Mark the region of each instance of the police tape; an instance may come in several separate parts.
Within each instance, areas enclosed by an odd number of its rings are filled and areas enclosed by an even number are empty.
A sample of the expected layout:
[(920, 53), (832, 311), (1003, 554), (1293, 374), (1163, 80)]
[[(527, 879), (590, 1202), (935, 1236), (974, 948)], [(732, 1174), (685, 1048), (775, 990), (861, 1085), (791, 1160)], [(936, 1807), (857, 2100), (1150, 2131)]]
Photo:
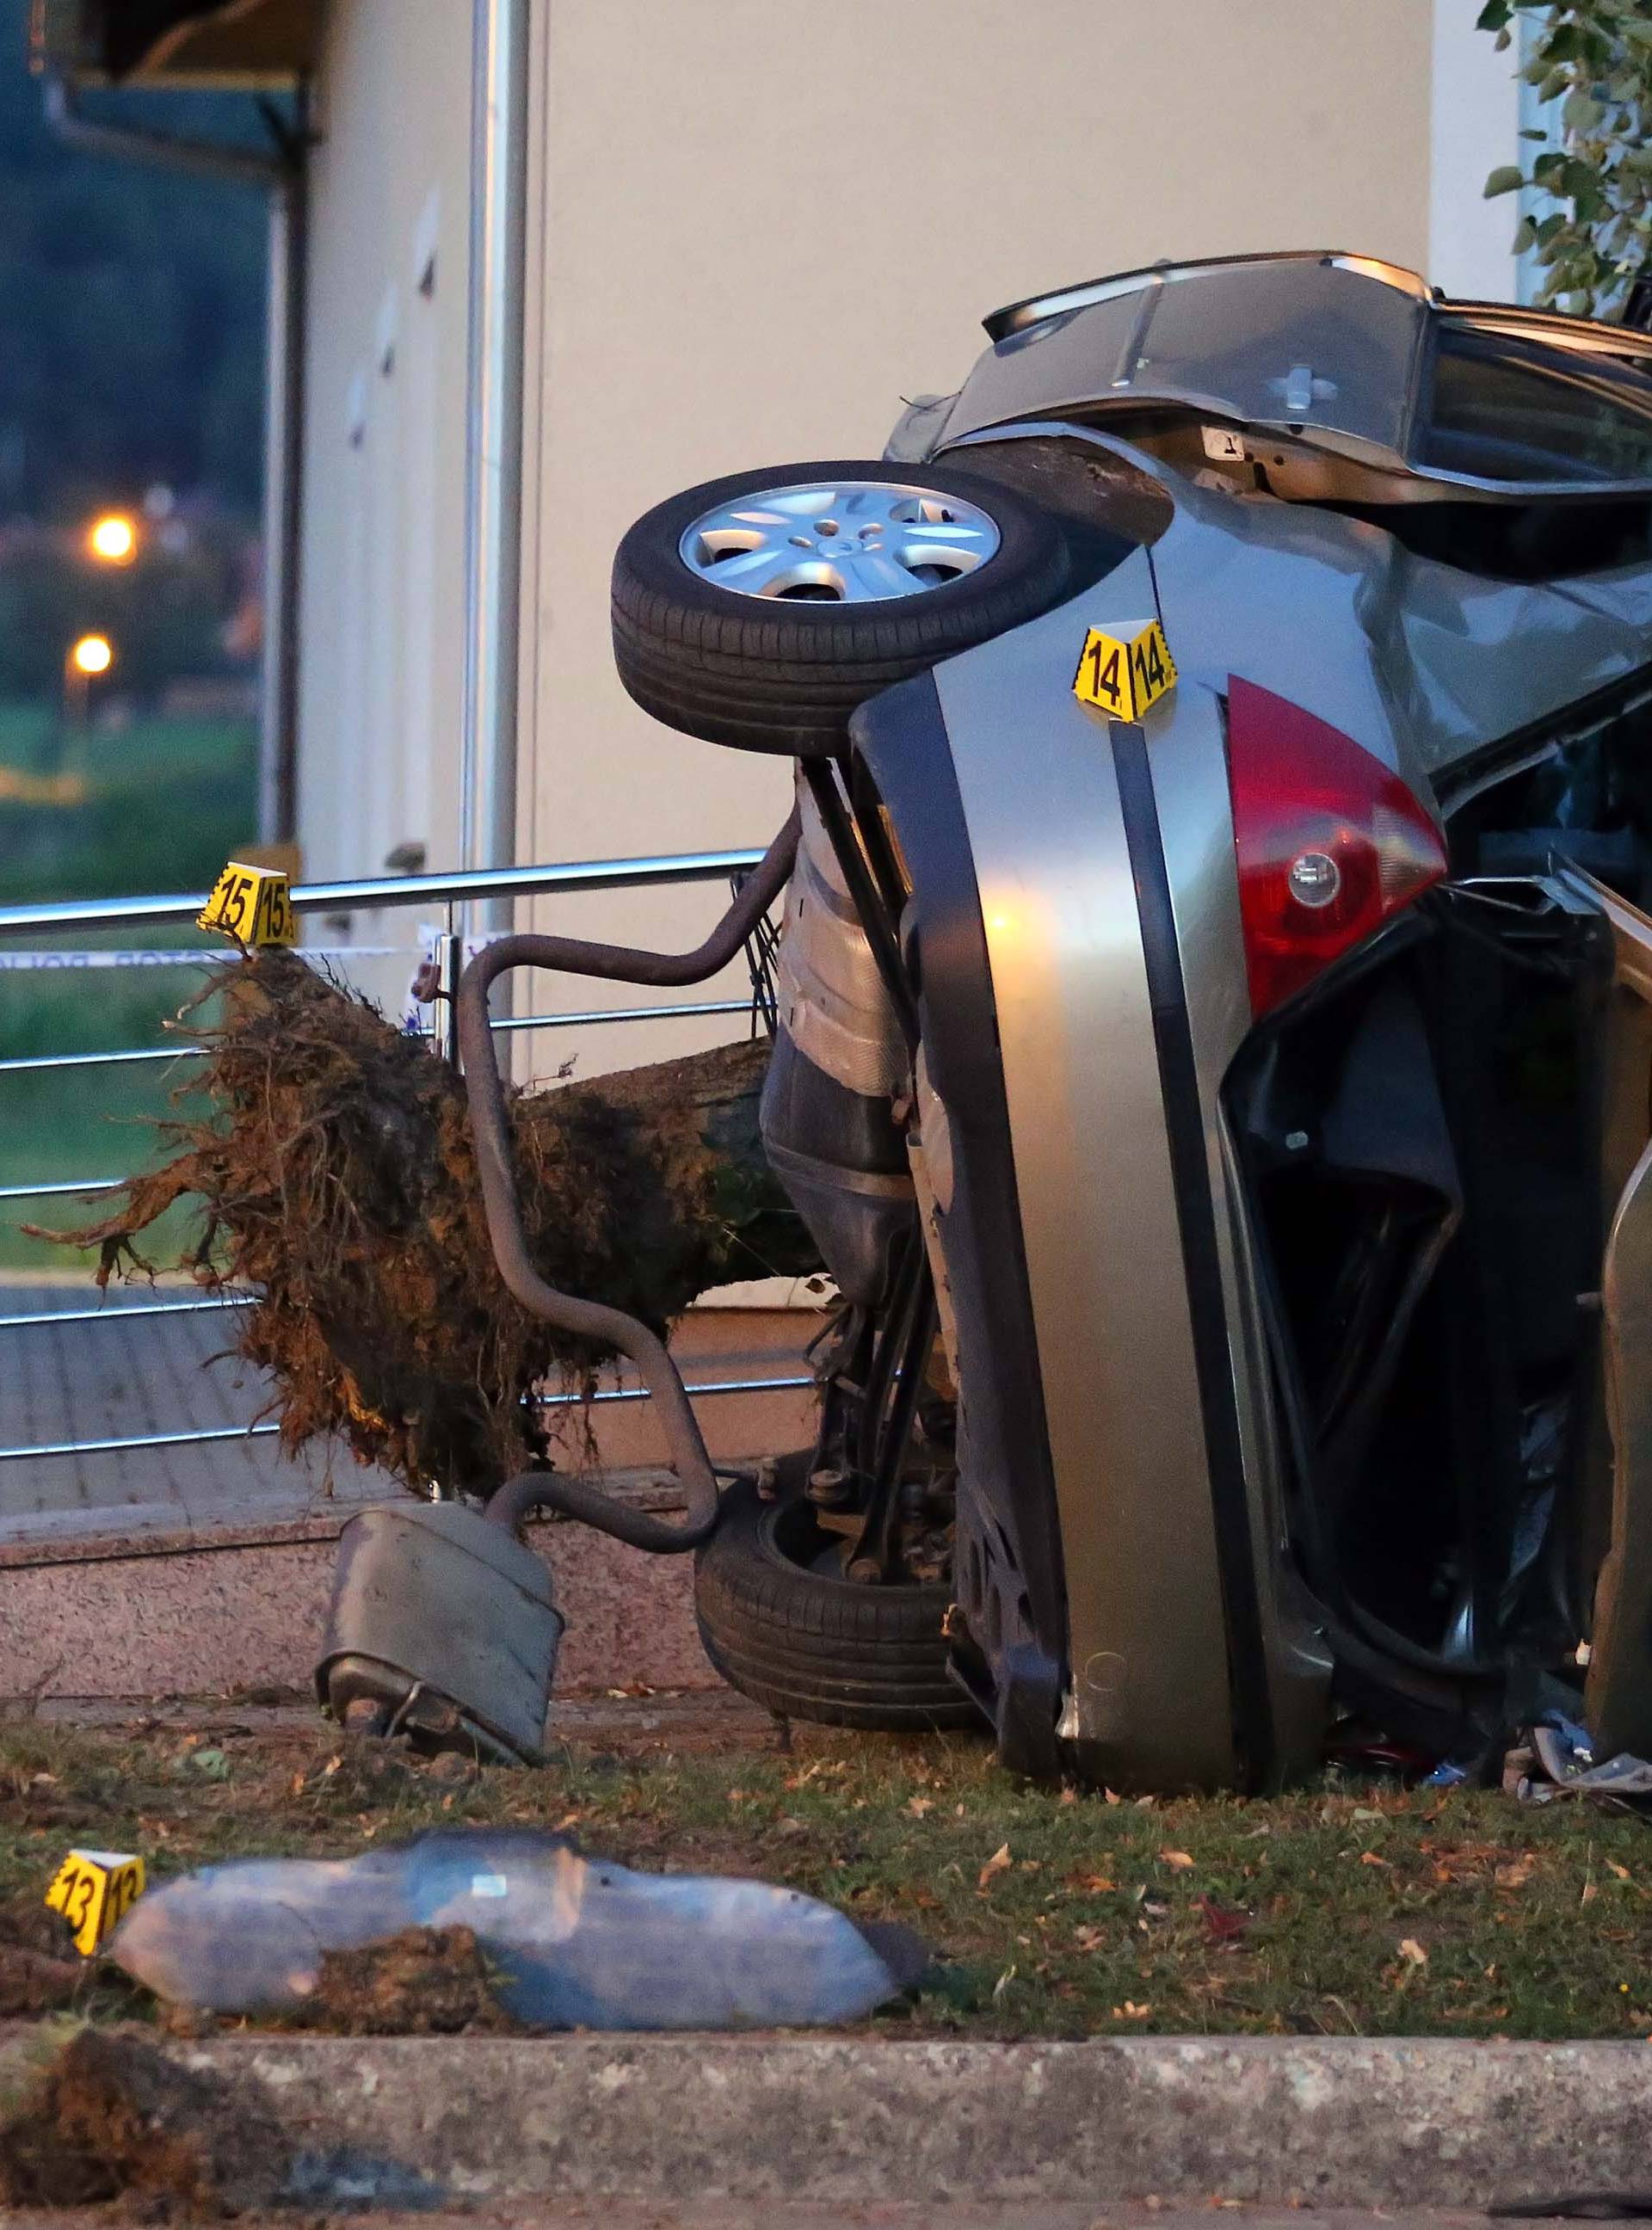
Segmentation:
[[(216, 967), (250, 955), (239, 955), (231, 950), (196, 950), (0, 951), (0, 972), (61, 971), (115, 968)], [(352, 962), (367, 959), (419, 959), (421, 947), (410, 945), (390, 947), (296, 947), (296, 956), (308, 962)]]

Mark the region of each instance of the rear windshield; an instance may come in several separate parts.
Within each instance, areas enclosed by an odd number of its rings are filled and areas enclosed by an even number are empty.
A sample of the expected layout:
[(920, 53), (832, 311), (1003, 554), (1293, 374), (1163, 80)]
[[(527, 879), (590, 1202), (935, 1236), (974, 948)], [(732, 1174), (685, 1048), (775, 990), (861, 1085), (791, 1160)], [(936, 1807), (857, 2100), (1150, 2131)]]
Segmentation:
[(1563, 352), (1495, 327), (1442, 322), (1438, 332), (1429, 403), (1415, 461), (1424, 469), (1530, 483), (1652, 481), (1652, 382), (1645, 361), (1599, 353)]

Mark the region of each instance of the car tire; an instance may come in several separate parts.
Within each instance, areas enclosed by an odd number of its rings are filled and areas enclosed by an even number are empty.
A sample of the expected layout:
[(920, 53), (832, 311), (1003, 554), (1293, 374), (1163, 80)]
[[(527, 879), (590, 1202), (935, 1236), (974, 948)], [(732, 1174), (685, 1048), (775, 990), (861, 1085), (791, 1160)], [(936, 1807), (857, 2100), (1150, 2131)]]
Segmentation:
[[(765, 1501), (751, 1479), (741, 1479), (725, 1493), (717, 1529), (696, 1556), (695, 1594), (698, 1628), (710, 1661), (731, 1685), (779, 1716), (836, 1726), (913, 1733), (980, 1724), (979, 1712), (948, 1675), (943, 1626), (951, 1591), (945, 1584), (864, 1585), (818, 1568), (834, 1538), (818, 1526), (812, 1506), (798, 1491)], [(802, 1466), (786, 1466), (799, 1479)]]
[[(680, 732), (737, 748), (797, 757), (831, 757), (844, 749), (850, 716), (863, 700), (942, 660), (1008, 631), (1051, 608), (1069, 587), (1071, 558), (1059, 523), (1009, 487), (950, 465), (905, 467), (879, 461), (789, 465), (710, 481), (661, 503), (636, 523), (619, 545), (612, 575), (612, 645), (622, 682), (650, 715)], [(848, 512), (862, 505), (873, 523), (856, 531), (851, 516), (833, 524), (835, 540), (815, 531), (825, 523), (803, 512), (755, 533), (772, 537), (774, 563), (815, 579), (793, 579), (783, 570), (766, 587), (741, 590), (717, 578), (716, 565), (735, 557), (769, 563), (769, 554), (732, 546), (712, 553), (706, 535), (721, 514), (765, 494), (796, 506), (836, 485)], [(894, 561), (893, 590), (836, 566), (834, 555)], [(915, 537), (975, 534), (981, 519), (997, 536), (982, 532), (972, 551), (916, 543)], [(971, 570), (934, 577), (968, 558)], [(853, 583), (854, 598), (842, 601), (842, 581)]]

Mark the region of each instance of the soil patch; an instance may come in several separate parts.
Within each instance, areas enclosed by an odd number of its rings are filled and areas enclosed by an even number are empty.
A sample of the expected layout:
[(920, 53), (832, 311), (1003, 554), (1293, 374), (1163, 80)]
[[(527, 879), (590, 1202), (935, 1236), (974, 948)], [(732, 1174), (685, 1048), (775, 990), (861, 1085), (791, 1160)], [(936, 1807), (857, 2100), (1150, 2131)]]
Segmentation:
[(496, 1971), (469, 1928), (410, 1928), (377, 1945), (325, 1955), (318, 1988), (301, 2021), (302, 2027), (356, 2035), (519, 2033), (519, 2026), (504, 2011), (495, 1995)]
[(11, 2207), (85, 2207), (118, 2201), (148, 2220), (217, 2218), (270, 2203), (283, 2180), (286, 2148), (277, 2128), (255, 2104), (214, 2076), (179, 2069), (144, 2037), (127, 2031), (85, 2029), (72, 2036), (41, 2072), (26, 2098), (0, 2126), (0, 2196)]

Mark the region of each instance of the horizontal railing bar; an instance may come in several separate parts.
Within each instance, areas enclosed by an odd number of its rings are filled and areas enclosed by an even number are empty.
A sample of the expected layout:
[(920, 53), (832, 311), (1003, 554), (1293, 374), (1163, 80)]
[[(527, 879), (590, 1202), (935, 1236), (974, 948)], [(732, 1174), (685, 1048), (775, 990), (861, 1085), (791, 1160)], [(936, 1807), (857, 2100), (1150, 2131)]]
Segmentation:
[(206, 1312), (216, 1309), (234, 1309), (250, 1305), (258, 1298), (253, 1294), (236, 1293), (190, 1300), (137, 1305), (106, 1305), (79, 1310), (36, 1312), (0, 1316), (0, 1331), (30, 1329), (39, 1326), (87, 1323), (106, 1324)]
[(44, 1459), (210, 1443), (266, 1435), (280, 1431), (275, 1422), (220, 1428), (199, 1428), (183, 1432), (127, 1436), (0, 1448), (0, 1463), (36, 1457)]
[[(761, 850), (742, 849), (563, 863), (499, 870), (476, 870), (296, 886), (291, 892), (292, 906), (300, 913), (448, 902), (489, 896), (524, 896), (673, 885), (718, 880), (750, 869), (764, 857)], [(0, 907), (0, 935), (40, 931), (70, 932), (139, 923), (157, 925), (190, 923), (205, 908), (209, 893)]]
[(61, 1070), (138, 1062), (155, 1062), (203, 1056), (209, 1048), (190, 1045), (148, 1049), (130, 1049), (88, 1054), (11, 1057), (0, 1060), (0, 1074), (35, 1071)]
[(667, 1020), (680, 1016), (709, 1016), (750, 1013), (752, 1002), (749, 995), (745, 999), (541, 1015), (494, 1020), (494, 1029), (507, 1031), (541, 1028), (551, 1028), (629, 1022)]
[[(498, 1019), (492, 1027), (501, 1031), (663, 1020), (680, 1016), (712, 1016), (749, 1012), (752, 1002), (747, 999), (569, 1012)], [(87, 1054), (10, 1057), (0, 1060), (0, 1074), (82, 1068), (119, 1064), (150, 1063), (207, 1056), (211, 1048), (193, 1044), (147, 1049), (129, 1049)], [(434, 1033), (423, 1028), (417, 1034), (427, 1037)]]
[(29, 1183), (0, 1188), (0, 1201), (70, 1194), (102, 1192), (118, 1189), (130, 1180), (122, 1177), (40, 1183)]
[[(209, 1428), (173, 1434), (158, 1434), (0, 1448), (0, 1463), (36, 1458), (43, 1459), (208, 1443), (268, 1435), (280, 1430), (279, 1425), (271, 1421), (243, 1427)], [(816, 1383), (811, 1375), (804, 1374), (767, 1379), (738, 1379), (686, 1387), (691, 1398), (798, 1389)], [(601, 1389), (590, 1398), (594, 1403), (636, 1402), (650, 1398), (647, 1388)], [(539, 1397), (537, 1407), (575, 1406), (583, 1402), (583, 1395), (567, 1394)]]
[[(816, 1382), (811, 1373), (765, 1379), (739, 1379), (686, 1386), (685, 1390), (691, 1398), (797, 1389), (813, 1386)], [(600, 1389), (590, 1397), (593, 1403), (642, 1402), (651, 1398), (649, 1389), (642, 1387)], [(567, 1393), (532, 1397), (532, 1405), (539, 1408), (581, 1406), (584, 1396)]]

